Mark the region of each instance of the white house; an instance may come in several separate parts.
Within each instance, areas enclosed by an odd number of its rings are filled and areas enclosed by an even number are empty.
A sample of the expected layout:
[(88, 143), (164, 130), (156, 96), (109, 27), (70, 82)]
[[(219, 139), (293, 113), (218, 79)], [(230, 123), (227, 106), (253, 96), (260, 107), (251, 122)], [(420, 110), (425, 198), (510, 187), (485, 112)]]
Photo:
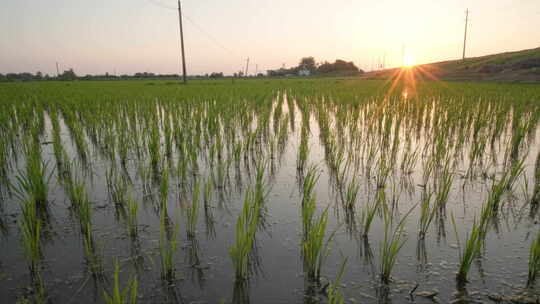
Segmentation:
[(311, 72), (307, 68), (303, 67), (299, 69), (298, 74), (300, 76), (310, 76)]

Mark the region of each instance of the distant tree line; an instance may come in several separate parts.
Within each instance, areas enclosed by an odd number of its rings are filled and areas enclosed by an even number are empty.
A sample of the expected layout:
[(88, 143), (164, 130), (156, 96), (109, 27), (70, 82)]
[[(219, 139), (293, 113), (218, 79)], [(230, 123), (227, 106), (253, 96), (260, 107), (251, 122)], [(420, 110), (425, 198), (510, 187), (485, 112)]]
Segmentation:
[[(353, 62), (347, 62), (338, 58), (333, 64), (326, 61), (321, 63), (316, 63), (315, 58), (313, 57), (303, 57), (297, 66), (288, 69), (282, 68), (275, 70), (268, 70), (267, 72), (268, 76), (274, 77), (298, 75), (304, 73), (304, 75), (316, 75), (327, 76), (333, 75), (350, 76), (362, 74), (364, 71), (355, 66)], [(310, 73), (305, 73), (306, 70)]]
[[(51, 76), (48, 74), (43, 75), (43, 73), (38, 71), (34, 74), (26, 72), (20, 73), (14, 73), (0, 74), (0, 82), (9, 82), (32, 81), (64, 81), (83, 80), (81, 81), (90, 80), (131, 80), (154, 79), (158, 80), (161, 79), (177, 79), (181, 76), (177, 74), (158, 74), (146, 72), (139, 72), (132, 75), (123, 74), (119, 76), (107, 73), (100, 75), (92, 75), (88, 74), (83, 76), (78, 76), (73, 69), (69, 69), (57, 76)], [(191, 78), (197, 78), (201, 79), (208, 78), (220, 78), (227, 77), (221, 72), (213, 72), (213, 73), (201, 75), (189, 76)]]

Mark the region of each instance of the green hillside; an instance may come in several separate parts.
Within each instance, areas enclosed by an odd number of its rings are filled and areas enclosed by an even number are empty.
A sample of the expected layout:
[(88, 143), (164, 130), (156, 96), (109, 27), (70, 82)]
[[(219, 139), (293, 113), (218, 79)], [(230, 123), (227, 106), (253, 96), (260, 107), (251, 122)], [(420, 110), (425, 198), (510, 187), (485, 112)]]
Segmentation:
[[(425, 79), (434, 78), (444, 80), (508, 81), (515, 82), (540, 82), (540, 48), (518, 51), (501, 53), (477, 57), (467, 58), (464, 60), (452, 60), (420, 65), (416, 66), (414, 69), (418, 78)], [(387, 79), (399, 71), (399, 68), (395, 68), (367, 73), (364, 77), (372, 79)]]

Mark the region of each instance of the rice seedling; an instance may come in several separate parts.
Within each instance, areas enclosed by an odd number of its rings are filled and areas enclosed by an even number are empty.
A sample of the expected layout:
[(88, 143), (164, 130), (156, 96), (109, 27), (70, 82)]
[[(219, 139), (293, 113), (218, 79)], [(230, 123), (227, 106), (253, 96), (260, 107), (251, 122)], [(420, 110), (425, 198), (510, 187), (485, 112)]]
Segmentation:
[(307, 236), (306, 234), (311, 228), (312, 220), (316, 205), (316, 198), (313, 192), (319, 177), (319, 174), (316, 167), (314, 166), (309, 168), (303, 183), (303, 193), (301, 205), (304, 240)]
[(461, 246), (461, 243), (458, 235), (454, 217), (452, 216), (452, 223), (454, 227), (455, 234), (459, 252), (459, 268), (456, 276), (456, 280), (460, 283), (463, 283), (467, 282), (467, 277), (474, 259), (478, 257), (481, 251), (483, 239), (483, 229), (482, 224), (477, 222), (476, 219), (473, 222), (472, 228), (465, 241), (464, 247)]
[(419, 238), (424, 239), (428, 229), (435, 216), (437, 211), (439, 208), (436, 203), (431, 203), (431, 200), (433, 193), (427, 189), (422, 193), (422, 200), (420, 206), (419, 230)]
[(159, 189), (160, 197), (160, 208), (165, 209), (167, 205), (168, 198), (169, 184), (169, 177), (168, 170), (165, 168), (162, 173), (160, 185)]
[(46, 205), (48, 196), (48, 184), (52, 174), (47, 175), (47, 163), (43, 162), (41, 155), (41, 151), (38, 147), (34, 147), (29, 149), (27, 153), (26, 166), (25, 173), (20, 172), (16, 178), (17, 183), (13, 188), (20, 199), (24, 199), (26, 197), (31, 197), (39, 207)]
[(252, 262), (250, 256), (251, 253), (254, 248), (255, 237), (258, 226), (260, 208), (259, 201), (256, 200), (253, 190), (249, 189), (246, 192), (241, 214), (238, 216), (236, 225), (235, 240), (229, 251), (235, 270), (236, 281), (246, 280), (250, 275), (252, 267)]
[(137, 277), (130, 278), (123, 290), (120, 286), (119, 277), (119, 266), (118, 261), (115, 261), (114, 279), (112, 280), (114, 281), (110, 295), (105, 289), (103, 293), (103, 298), (106, 304), (133, 304), (137, 303), (138, 287), (138, 282)]
[[(333, 237), (331, 236), (324, 244), (324, 239), (326, 231), (328, 212), (326, 208), (319, 217), (318, 220), (312, 217), (309, 221), (310, 229), (306, 232), (304, 232), (305, 238), (302, 242), (302, 253), (304, 261), (304, 269), (310, 279), (318, 282), (320, 278), (322, 265), (328, 254), (328, 241)], [(305, 207), (308, 208), (315, 208), (313, 207)]]
[(111, 168), (106, 175), (106, 179), (109, 196), (111, 201), (118, 207), (124, 208), (126, 202), (126, 197), (128, 188), (128, 184), (126, 180), (116, 172), (114, 168)]
[(349, 184), (348, 184), (344, 201), (344, 205), (346, 209), (353, 210), (355, 206), (356, 203), (359, 190), (359, 185), (356, 180), (356, 175)]
[(137, 202), (130, 193), (128, 193), (126, 201), (126, 205), (127, 213), (126, 220), (128, 228), (128, 235), (133, 239), (137, 237), (138, 233), (138, 222), (137, 218), (138, 212), (138, 204)]
[(93, 235), (91, 223), (87, 223), (84, 229), (85, 233), (83, 235), (83, 243), (84, 251), (86, 262), (88, 269), (94, 278), (99, 280), (103, 279), (103, 261), (101, 249), (96, 244), (94, 240)]
[(362, 227), (362, 237), (367, 238), (373, 221), (382, 203), (384, 204), (384, 201), (382, 201), (384, 198), (384, 189), (377, 189), (377, 199), (373, 202), (368, 201), (365, 205), (361, 212), (360, 218), (360, 222)]
[(300, 145), (298, 151), (297, 170), (302, 171), (305, 167), (309, 154), (309, 148), (308, 143), (309, 135), (309, 131), (308, 129), (304, 127), (301, 132), (301, 138)]
[(193, 186), (193, 190), (191, 204), (187, 208), (187, 233), (188, 237), (193, 237), (195, 236), (199, 210), (199, 203), (200, 185), (199, 181), (196, 181)]
[(175, 271), (174, 256), (176, 252), (177, 248), (177, 236), (179, 228), (178, 220), (171, 234), (167, 233), (168, 227), (168, 221), (165, 208), (162, 208), (160, 212), (160, 231), (159, 246), (161, 261), (161, 273), (162, 279), (170, 282), (174, 281), (175, 277)]
[(405, 244), (406, 238), (404, 228), (405, 220), (414, 208), (413, 206), (402, 218), (397, 224), (394, 229), (392, 229), (393, 223), (391, 216), (388, 211), (383, 211), (384, 225), (384, 237), (380, 245), (380, 275), (382, 283), (386, 284), (390, 283), (392, 271), (397, 261), (397, 257), (399, 252)]
[(528, 271), (528, 275), (527, 286), (531, 286), (535, 281), (537, 276), (540, 271), (540, 231), (536, 237), (530, 245), (529, 254)]
[(302, 199), (302, 209), (303, 237), (301, 245), (304, 264), (304, 270), (309, 278), (317, 283), (320, 280), (321, 268), (328, 253), (328, 245), (334, 234), (328, 237), (326, 243), (324, 242), (328, 217), (328, 208), (325, 209), (318, 218), (315, 218), (316, 204), (316, 196), (312, 193), (318, 178), (316, 167), (312, 167), (308, 171), (307, 175), (304, 181), (304, 195)]
[(536, 159), (534, 173), (534, 186), (533, 191), (532, 198), (531, 202), (534, 204), (539, 204), (540, 202), (540, 152), (539, 152)]
[(31, 268), (34, 269), (35, 263), (41, 259), (42, 255), (42, 247), (41, 243), (42, 229), (42, 223), (37, 214), (37, 202), (32, 199), (27, 199), (21, 202), (21, 206), (22, 218), (20, 224), (21, 234), (26, 256), (31, 264)]

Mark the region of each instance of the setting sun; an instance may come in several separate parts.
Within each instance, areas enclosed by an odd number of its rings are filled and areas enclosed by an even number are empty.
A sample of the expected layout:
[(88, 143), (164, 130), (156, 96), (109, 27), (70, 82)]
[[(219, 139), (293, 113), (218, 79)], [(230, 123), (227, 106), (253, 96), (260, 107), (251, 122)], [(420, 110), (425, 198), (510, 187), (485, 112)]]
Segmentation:
[(411, 55), (407, 54), (403, 56), (403, 67), (411, 67), (415, 65), (414, 61), (414, 57)]

